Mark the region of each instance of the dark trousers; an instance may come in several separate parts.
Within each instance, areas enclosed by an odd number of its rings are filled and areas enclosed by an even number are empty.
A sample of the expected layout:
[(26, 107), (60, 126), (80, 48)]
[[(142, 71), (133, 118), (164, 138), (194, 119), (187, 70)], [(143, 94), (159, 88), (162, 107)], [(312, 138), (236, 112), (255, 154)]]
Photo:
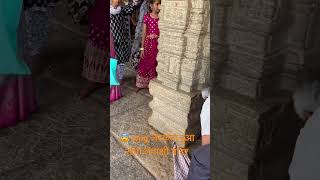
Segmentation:
[(195, 150), (192, 154), (189, 172), (188, 175), (188, 180), (207, 180), (211, 179), (210, 176), (210, 144), (202, 146), (201, 146)]

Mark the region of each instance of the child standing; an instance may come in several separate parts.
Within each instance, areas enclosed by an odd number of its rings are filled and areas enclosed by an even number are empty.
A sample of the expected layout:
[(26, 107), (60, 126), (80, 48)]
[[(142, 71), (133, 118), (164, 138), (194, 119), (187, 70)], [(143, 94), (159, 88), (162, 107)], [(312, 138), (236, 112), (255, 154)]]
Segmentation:
[(113, 36), (115, 49), (117, 57), (118, 63), (117, 74), (118, 72), (118, 80), (122, 80), (123, 79), (124, 71), (124, 65), (129, 61), (130, 53), (130, 41), (131, 43), (130, 34), (130, 28), (128, 23), (127, 25), (128, 19), (128, 17), (132, 14), (134, 10), (137, 6), (139, 1), (137, 0), (133, 0), (133, 2), (125, 6), (121, 5), (122, 4), (122, 0), (113, 0), (111, 1), (110, 10), (110, 30)]
[(89, 23), (89, 28), (88, 37), (85, 49), (83, 63), (83, 68), (82, 75), (87, 81), (85, 86), (81, 89), (80, 94), (81, 97), (84, 98), (88, 96), (96, 90), (101, 87), (106, 85), (108, 81), (108, 65), (109, 61), (108, 53), (108, 41), (109, 35), (107, 31), (108, 25), (108, 4), (107, 0), (70, 0), (69, 3), (70, 14), (72, 15), (74, 22), (81, 22), (88, 17)]
[(150, 0), (149, 6), (150, 8), (150, 13), (146, 14), (143, 21), (144, 22), (142, 34), (142, 37), (140, 61), (137, 67), (137, 75), (136, 80), (137, 92), (140, 90), (148, 87), (150, 80), (156, 78), (157, 74), (156, 70), (157, 62), (156, 60), (158, 52), (158, 40), (160, 33), (158, 25), (159, 20), (159, 16), (161, 5), (161, 0)]

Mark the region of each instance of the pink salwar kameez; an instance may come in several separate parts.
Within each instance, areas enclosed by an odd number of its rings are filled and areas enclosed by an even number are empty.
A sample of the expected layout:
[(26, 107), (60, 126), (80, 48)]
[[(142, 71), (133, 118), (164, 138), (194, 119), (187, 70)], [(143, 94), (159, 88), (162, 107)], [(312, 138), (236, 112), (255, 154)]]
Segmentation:
[(156, 66), (157, 68), (157, 60), (156, 60), (158, 52), (158, 40), (160, 33), (158, 26), (159, 18), (153, 18), (149, 13), (144, 16), (144, 23), (147, 26), (146, 37), (144, 44), (144, 54), (140, 59), (140, 61), (137, 67), (136, 87), (140, 88), (148, 88), (149, 82), (153, 79), (157, 77)]

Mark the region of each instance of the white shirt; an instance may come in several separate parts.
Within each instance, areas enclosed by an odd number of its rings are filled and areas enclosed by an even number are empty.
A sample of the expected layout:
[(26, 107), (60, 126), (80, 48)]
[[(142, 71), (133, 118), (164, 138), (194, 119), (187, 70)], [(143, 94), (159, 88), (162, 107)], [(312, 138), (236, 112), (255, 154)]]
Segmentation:
[(305, 125), (300, 131), (300, 134), (297, 139), (294, 155), (291, 163), (289, 169), (289, 173), (291, 180), (320, 180), (320, 139), (320, 107), (314, 113), (308, 120)]
[(205, 135), (210, 135), (210, 94), (206, 99), (202, 107), (201, 114), (200, 113), (201, 127), (201, 132), (202, 136)]

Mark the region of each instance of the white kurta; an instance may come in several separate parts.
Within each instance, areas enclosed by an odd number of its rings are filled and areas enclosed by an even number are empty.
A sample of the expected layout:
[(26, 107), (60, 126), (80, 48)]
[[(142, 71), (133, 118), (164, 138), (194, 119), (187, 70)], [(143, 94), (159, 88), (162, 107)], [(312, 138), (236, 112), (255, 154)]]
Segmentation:
[(300, 134), (297, 139), (294, 155), (291, 164), (289, 168), (289, 173), (291, 180), (320, 180), (320, 139), (319, 141), (320, 135), (320, 108), (318, 108), (306, 123), (304, 127), (300, 130)]
[(210, 94), (206, 99), (202, 107), (201, 114), (200, 113), (201, 125), (201, 133), (202, 137), (204, 135), (210, 135)]

